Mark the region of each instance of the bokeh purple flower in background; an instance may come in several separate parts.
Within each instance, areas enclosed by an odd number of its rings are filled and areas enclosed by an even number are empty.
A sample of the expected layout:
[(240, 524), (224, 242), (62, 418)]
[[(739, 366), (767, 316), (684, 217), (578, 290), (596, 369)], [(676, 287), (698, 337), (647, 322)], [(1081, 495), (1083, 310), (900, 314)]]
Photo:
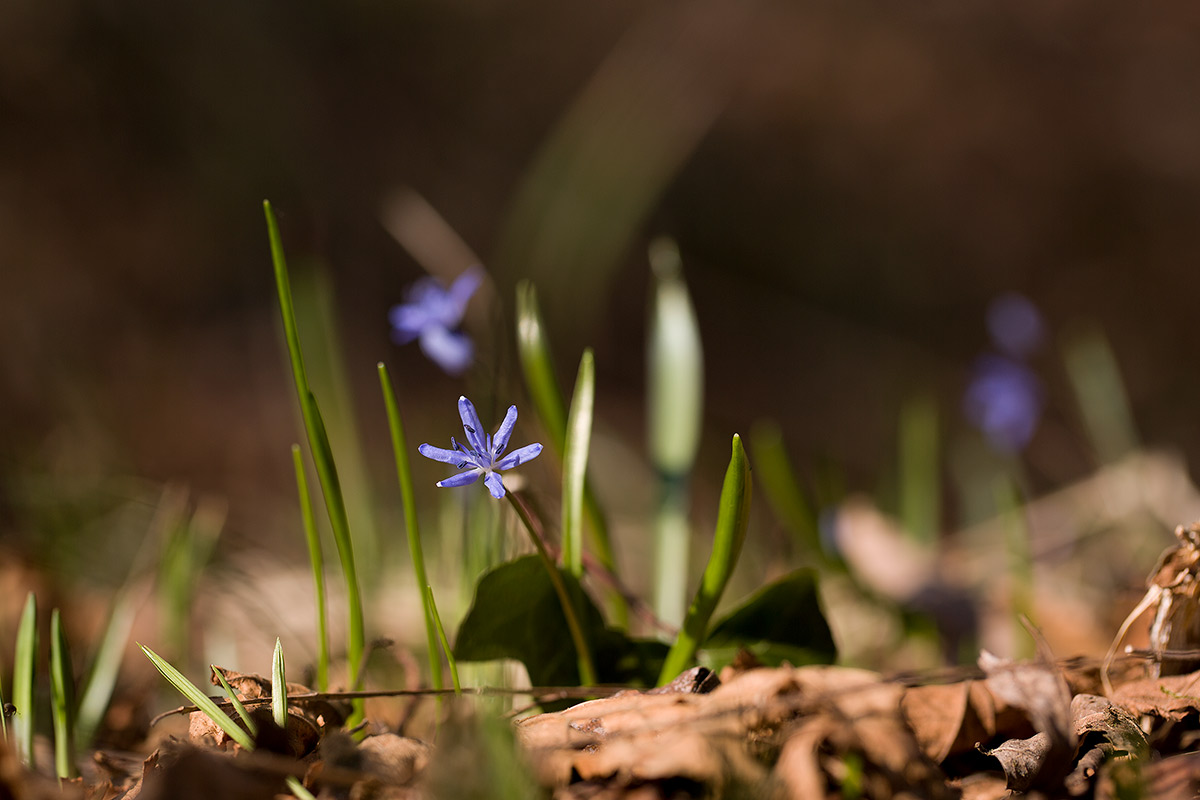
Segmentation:
[(454, 465), (461, 472), (437, 483), (437, 487), (451, 487), (467, 485), (475, 482), (482, 476), (491, 495), (497, 499), (504, 498), (506, 491), (500, 473), (536, 458), (542, 450), (542, 445), (538, 443), (527, 445), (503, 456), (518, 417), (516, 405), (510, 406), (504, 419), (494, 435), (485, 434), (475, 406), (463, 395), (458, 402), (460, 414), (468, 444), (461, 443), (451, 437), (451, 449), (439, 448), (426, 443), (419, 446), (418, 451), (427, 458)]
[(1008, 357), (990, 353), (982, 356), (976, 361), (964, 401), (964, 409), (968, 418), (988, 439), (997, 450), (1007, 453), (1019, 452), (1029, 443), (1036, 429), (1042, 410), (1042, 389), (1040, 381), (1027, 365)]
[(1044, 337), (1044, 327), (1040, 313), (1030, 300), (1022, 295), (1010, 292), (998, 296), (990, 303), (986, 313), (987, 327), (994, 343), (1001, 352), (1013, 358), (1020, 359), (1028, 358), (1038, 350)]
[(432, 277), (420, 278), (407, 290), (404, 303), (394, 306), (389, 313), (393, 341), (402, 345), (417, 339), (423, 352), (449, 374), (458, 376), (469, 367), (474, 357), (474, 347), (469, 337), (458, 329), (462, 322), (468, 302), (483, 281), (484, 273), (480, 267), (472, 266), (459, 275), (449, 287), (445, 288)]
[(1041, 381), (1024, 360), (1035, 353), (1041, 345), (1044, 337), (1044, 327), (1040, 313), (1028, 299), (1015, 293), (1007, 293), (996, 298), (989, 306), (987, 313), (987, 327), (998, 352), (989, 352), (981, 355), (974, 364), (970, 382), (964, 396), (964, 411), (969, 421), (983, 433), (995, 449), (1004, 453), (1017, 453), (1028, 445), (1037, 429), (1043, 407), (1043, 389)]

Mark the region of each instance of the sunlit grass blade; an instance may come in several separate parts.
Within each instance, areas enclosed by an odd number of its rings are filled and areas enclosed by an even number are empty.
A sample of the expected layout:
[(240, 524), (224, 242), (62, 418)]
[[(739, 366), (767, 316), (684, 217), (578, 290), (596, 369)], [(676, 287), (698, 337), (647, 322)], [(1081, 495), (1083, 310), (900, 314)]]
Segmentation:
[(317, 614), (318, 656), (316, 675), (318, 689), (323, 692), (329, 689), (329, 665), (330, 659), (327, 623), (327, 607), (323, 553), (316, 525), (314, 510), (308, 486), (302, 454), (299, 445), (293, 443), (292, 454), (303, 524), (311, 568), (313, 575), (316, 610)]
[(1062, 348), (1066, 367), (1085, 425), (1100, 464), (1112, 463), (1137, 448), (1139, 440), (1124, 382), (1114, 353), (1106, 337), (1099, 328), (1089, 327), (1071, 333), (1064, 337)]
[(5, 700), (4, 687), (2, 674), (0, 674), (0, 741), (7, 743), (9, 738), (8, 735), (8, 729), (6, 709), (7, 704)]
[(230, 717), (210, 698), (167, 661), (149, 648), (139, 644), (140, 648), (169, 683), (227, 734), (232, 739), (247, 750), (254, 750), (254, 741), (248, 732), (240, 726)]
[(719, 502), (719, 509), (712, 551), (697, 592), (689, 608), (682, 627), (663, 664), (659, 677), (659, 684), (664, 685), (674, 678), (690, 664), (706, 635), (709, 621), (732, 574), (745, 539), (751, 498), (751, 482), (749, 464), (739, 436), (734, 434), (731, 459), (727, 469)]
[(57, 776), (61, 779), (73, 778), (75, 774), (75, 748), (73, 732), (74, 698), (74, 677), (68, 645), (62, 628), (60, 610), (56, 608), (51, 611), (50, 630), (50, 664), (52, 720), (55, 738), (55, 766)]
[(898, 466), (899, 504), (899, 517), (905, 531), (917, 541), (927, 545), (935, 544), (939, 533), (941, 494), (940, 490), (938, 412), (935, 400), (926, 394), (909, 399), (902, 408), (899, 424), (899, 462)]
[(688, 580), (691, 527), (688, 521), (689, 478), (700, 442), (703, 399), (703, 357), (697, 320), (683, 276), (679, 253), (673, 241), (660, 239), (652, 243), (649, 255), (654, 281), (647, 349), (648, 430), (650, 459), (661, 477), (661, 494), (656, 519), (655, 608), (659, 617), (669, 624), (678, 624), (683, 620)]
[(427, 601), (441, 646), (447, 660), (454, 690), (458, 694), (462, 693), (456, 661), (452, 648), (449, 643), (439, 614), (434, 599), (432, 587), (427, 585), (425, 591)]
[(817, 516), (813, 503), (802, 486), (798, 475), (788, 455), (781, 430), (775, 422), (760, 421), (753, 426), (750, 438), (750, 448), (756, 464), (756, 480), (762, 488), (768, 504), (778, 520), (792, 535), (803, 563), (824, 568), (834, 566), (835, 559), (826, 553), (821, 542)]
[(257, 736), (257, 723), (238, 697), (236, 692), (229, 683), (222, 670), (215, 665), (210, 665), (210, 669), (221, 685), (236, 712), (252, 736)]
[(35, 695), (35, 679), (38, 655), (37, 610), (36, 595), (31, 591), (27, 597), (19, 623), (14, 654), (13, 687), (13, 702), (17, 710), (12, 719), (17, 752), (20, 759), (31, 769), (35, 767), (33, 741), (36, 718)]
[(82, 747), (90, 746), (103, 719), (115, 689), (126, 645), (131, 633), (136, 613), (131, 590), (127, 587), (118, 594), (113, 603), (106, 626), (82, 689), (75, 725), (75, 742)]
[(433, 688), (440, 689), (444, 686), (435, 630), (435, 618), (431, 601), (432, 595), (424, 589), (429, 586), (425, 565), (416, 510), (413, 485), (404, 428), (388, 371), (382, 362), (377, 367), (387, 416), (402, 503), (409, 549), (418, 589), (421, 593), (425, 622), (427, 650)]
[(567, 422), (567, 434), (563, 459), (564, 465), (562, 503), (562, 555), (565, 568), (577, 577), (581, 577), (583, 572), (582, 534), (583, 524), (582, 515), (583, 493), (594, 411), (595, 383), (594, 355), (589, 347), (584, 351), (580, 363), (570, 411)]
[(163, 617), (163, 633), (174, 654), (185, 663), (190, 663), (189, 639), (195, 590), (201, 575), (211, 559), (225, 522), (227, 508), (223, 501), (202, 498), (189, 518), (182, 507), (174, 528), (168, 529), (168, 537), (160, 569), (160, 589), (165, 610)]
[(280, 639), (277, 638), (273, 656), (272, 669), (272, 713), (274, 721), (280, 729), (286, 730), (287, 722), (287, 691), (284, 654)]
[[(566, 403), (555, 376), (554, 364), (534, 286), (528, 280), (518, 283), (516, 296), (518, 353), (527, 389), (535, 409), (550, 439), (553, 450), (560, 459), (564, 457), (567, 431), (567, 412)], [(585, 477), (583, 495), (583, 512), (586, 519), (590, 545), (597, 558), (608, 571), (616, 574), (615, 561), (607, 522), (589, 480)], [(618, 591), (609, 595), (615, 625), (626, 628), (628, 620), (627, 604)]]
[[(364, 615), (345, 503), (331, 449), (317, 403), (307, 381), (292, 301), (286, 263), (277, 223), (269, 202), (263, 201), (278, 294), (290, 361), (311, 453), (315, 463), (346, 585), (348, 610), (347, 658), (349, 675), (354, 676), (360, 668), (365, 647)], [(350, 721), (353, 725), (361, 717), (363, 702), (356, 699)]]
[(330, 265), (323, 260), (309, 256), (300, 261), (300, 268), (290, 275), (293, 307), (298, 331), (306, 345), (304, 352), (305, 375), (310, 389), (321, 401), (322, 419), (332, 440), (338, 442), (337, 468), (355, 550), (355, 558), (359, 582), (366, 597), (371, 597), (372, 590), (382, 575), (386, 560), (377, 525), (371, 475), (362, 443), (350, 378), (340, 334), (340, 327)]

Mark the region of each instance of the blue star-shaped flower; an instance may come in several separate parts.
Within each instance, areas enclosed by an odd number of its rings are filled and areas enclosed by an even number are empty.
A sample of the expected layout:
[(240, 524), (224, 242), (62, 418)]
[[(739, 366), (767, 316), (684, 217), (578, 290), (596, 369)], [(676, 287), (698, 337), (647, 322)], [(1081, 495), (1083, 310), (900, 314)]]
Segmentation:
[(426, 443), (418, 447), (419, 453), (428, 458), (450, 464), (463, 471), (437, 483), (437, 487), (454, 487), (474, 483), (480, 476), (484, 476), (484, 482), (493, 497), (499, 499), (505, 496), (506, 491), (499, 472), (513, 468), (538, 456), (543, 448), (539, 443), (527, 445), (503, 456), (519, 414), (515, 405), (510, 406), (503, 421), (494, 435), (485, 435), (474, 405), (463, 395), (458, 401), (459, 409), (468, 445), (451, 438), (452, 449), (438, 448)]
[(456, 375), (464, 371), (472, 362), (474, 350), (471, 340), (465, 333), (457, 330), (463, 319), (468, 301), (481, 284), (484, 276), (481, 268), (474, 265), (459, 275), (448, 289), (441, 286), (435, 279), (428, 277), (417, 280), (406, 292), (405, 302), (394, 306), (389, 312), (393, 340), (398, 344), (406, 344), (417, 338), (423, 352), (449, 374)]

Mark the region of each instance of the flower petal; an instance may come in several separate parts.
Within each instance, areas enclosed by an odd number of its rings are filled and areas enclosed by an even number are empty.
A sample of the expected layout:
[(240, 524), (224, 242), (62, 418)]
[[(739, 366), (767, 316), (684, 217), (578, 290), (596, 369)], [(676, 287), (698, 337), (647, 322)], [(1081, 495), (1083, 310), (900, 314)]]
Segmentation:
[(505, 497), (505, 488), (501, 476), (496, 472), (489, 472), (484, 479), (485, 484), (494, 498), (499, 499)]
[(483, 456), (486, 450), (486, 440), (479, 417), (475, 408), (471, 401), (464, 396), (460, 396), (459, 401), (460, 416), (471, 448)]
[(462, 486), (474, 483), (485, 472), (481, 469), (477, 468), (457, 474), (438, 482), (436, 486), (443, 488)]
[(543, 446), (539, 443), (534, 443), (523, 447), (508, 454), (502, 459), (496, 463), (494, 468), (498, 470), (505, 470), (514, 468), (519, 465), (535, 458), (541, 453)]
[(518, 414), (516, 405), (511, 405), (508, 410), (504, 419), (494, 436), (492, 443), (492, 451), (488, 454), (490, 459), (494, 460), (502, 454), (507, 447), (509, 440), (517, 419)]
[(470, 339), (465, 333), (451, 331), (439, 324), (432, 324), (423, 328), (420, 333), (420, 347), (425, 354), (448, 374), (455, 375), (461, 374), (472, 363), (474, 347)]
[(417, 338), (425, 324), (425, 314), (417, 307), (406, 305), (396, 305), (389, 311), (388, 320), (392, 328), (391, 337), (398, 344), (406, 344)]
[(474, 460), (456, 450), (450, 450), (437, 447), (427, 444), (423, 444), (418, 447), (418, 452), (422, 455), (433, 460), (458, 466), (466, 461), (474, 465)]
[(479, 265), (473, 265), (460, 274), (453, 282), (447, 291), (447, 298), (456, 318), (456, 323), (461, 320), (465, 313), (466, 307), (470, 299), (482, 283), (484, 278), (484, 272)]

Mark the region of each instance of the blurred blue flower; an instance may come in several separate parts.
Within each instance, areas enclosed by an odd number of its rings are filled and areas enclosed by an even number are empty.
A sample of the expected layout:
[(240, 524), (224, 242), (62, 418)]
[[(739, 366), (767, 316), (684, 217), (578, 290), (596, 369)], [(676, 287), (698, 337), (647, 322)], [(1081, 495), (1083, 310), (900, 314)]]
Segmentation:
[(388, 314), (394, 342), (403, 345), (417, 338), (423, 352), (446, 372), (453, 375), (461, 374), (472, 362), (474, 350), (471, 340), (465, 333), (457, 330), (463, 319), (468, 301), (481, 284), (484, 276), (483, 270), (477, 266), (472, 266), (459, 275), (447, 290), (430, 276), (418, 280), (406, 291), (405, 302), (394, 306)]
[(424, 457), (454, 465), (463, 471), (437, 483), (438, 488), (468, 485), (484, 475), (484, 482), (492, 496), (497, 499), (504, 498), (506, 491), (499, 471), (511, 469), (538, 456), (543, 446), (537, 443), (524, 446), (507, 455), (503, 455), (519, 414), (515, 405), (510, 406), (503, 421), (494, 435), (482, 434), (482, 426), (474, 405), (464, 395), (457, 401), (468, 445), (451, 438), (452, 449), (438, 448), (426, 443), (417, 448)]
[(1033, 354), (1040, 346), (1044, 337), (1044, 327), (1040, 313), (1029, 299), (1020, 294), (1009, 292), (996, 297), (988, 306), (986, 319), (989, 332), (998, 349), (1003, 353), (1014, 358), (1026, 358)]
[(1029, 367), (1015, 359), (995, 354), (985, 354), (976, 361), (971, 381), (965, 393), (964, 410), (969, 420), (982, 431), (997, 450), (1012, 453), (1022, 450), (1032, 438), (1041, 414), (1043, 398), (1041, 382)]

